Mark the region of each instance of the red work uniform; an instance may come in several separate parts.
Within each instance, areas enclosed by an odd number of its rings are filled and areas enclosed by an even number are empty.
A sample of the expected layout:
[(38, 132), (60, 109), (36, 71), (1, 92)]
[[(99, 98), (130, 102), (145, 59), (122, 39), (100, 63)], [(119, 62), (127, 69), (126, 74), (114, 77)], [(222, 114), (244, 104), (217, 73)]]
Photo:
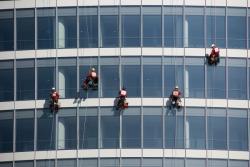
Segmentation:
[(216, 48), (212, 48), (212, 50), (210, 54), (210, 58), (214, 58), (219, 57), (219, 48), (215, 47)]
[(52, 93), (51, 94), (51, 98), (54, 102), (58, 102), (59, 96), (59, 95), (56, 91)]

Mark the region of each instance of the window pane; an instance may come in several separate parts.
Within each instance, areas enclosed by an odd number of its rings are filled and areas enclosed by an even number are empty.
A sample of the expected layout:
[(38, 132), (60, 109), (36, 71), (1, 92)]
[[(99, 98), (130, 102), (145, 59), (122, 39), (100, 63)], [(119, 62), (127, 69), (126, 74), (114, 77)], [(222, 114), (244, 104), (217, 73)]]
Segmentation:
[(162, 69), (161, 65), (143, 65), (143, 97), (162, 97)]
[(79, 167), (98, 167), (98, 160), (96, 159), (79, 159)]
[(164, 43), (165, 47), (183, 47), (183, 16), (181, 15), (165, 15), (164, 18)]
[(100, 81), (101, 85), (101, 97), (115, 97), (118, 95), (119, 87), (119, 73), (118, 58), (114, 58), (109, 57), (111, 58), (105, 58), (101, 59), (101, 83)]
[(209, 159), (207, 163), (208, 167), (227, 167), (227, 160), (221, 160)]
[(187, 159), (186, 162), (186, 167), (205, 167), (206, 165), (206, 161), (202, 159)]
[(203, 58), (186, 58), (185, 61), (186, 61), (185, 72), (185, 81), (187, 81), (187, 82), (185, 86), (185, 97), (198, 98), (203, 98), (204, 96), (205, 79), (204, 76), (204, 63)]
[(225, 59), (220, 58), (220, 64), (217, 65), (216, 68), (213, 66), (207, 66), (207, 97), (210, 98), (221, 99), (225, 99), (226, 93), (226, 79), (225, 63)]
[(246, 10), (242, 8), (229, 8), (228, 10), (227, 27), (228, 44), (228, 48), (246, 48)]
[(13, 112), (11, 111), (3, 111), (5, 112), (0, 112), (0, 153), (8, 152), (12, 152), (13, 150)]
[(14, 76), (13, 61), (1, 61), (0, 64), (0, 97), (0, 101), (12, 101), (14, 98)]
[(32, 60), (18, 60), (16, 61), (17, 67), (17, 91), (16, 89), (17, 93), (17, 100), (29, 100), (34, 99), (35, 93), (35, 76), (34, 61)]
[(55, 59), (38, 59), (37, 62), (37, 84), (38, 88), (37, 97), (39, 99), (48, 99), (50, 94), (51, 88), (54, 87), (55, 87)]
[(206, 18), (206, 22), (207, 22), (206, 26), (207, 34), (206, 32), (207, 38), (207, 42), (206, 40), (207, 46), (205, 47), (210, 47), (211, 44), (214, 43), (220, 48), (225, 48), (226, 44), (226, 42), (225, 37), (226, 39), (225, 32), (226, 31), (225, 24), (225, 16), (207, 16)]
[(31, 110), (17, 110), (16, 113), (16, 150), (17, 152), (30, 151), (34, 150), (34, 112)]
[(177, 84), (182, 92), (184, 91), (184, 77), (183, 60), (182, 58), (170, 57), (165, 57), (164, 60), (164, 65), (165, 63), (164, 70), (164, 91), (165, 97), (169, 97), (173, 89)]
[(76, 9), (74, 8), (59, 8), (58, 11), (58, 48), (76, 48), (77, 46), (77, 30), (76, 13)]
[(248, 128), (247, 110), (237, 109), (228, 109), (229, 121), (229, 149), (232, 150), (248, 150), (248, 131), (247, 126)]
[[(247, 81), (246, 80), (247, 76), (246, 72), (247, 70), (246, 65), (246, 61), (243, 59), (228, 59), (228, 97), (231, 99), (246, 99), (246, 92), (247, 94), (246, 88), (247, 90), (246, 85)], [(234, 82), (237, 81), (239, 82)]]
[(139, 47), (140, 45), (140, 16), (138, 15), (122, 15), (122, 46), (125, 47)]
[(118, 14), (117, 12), (118, 8), (114, 7), (103, 7), (104, 8), (101, 8), (100, 24), (101, 24), (100, 30), (101, 32), (100, 31), (101, 40), (100, 38), (101, 47), (118, 47), (119, 45), (119, 29)]
[(204, 16), (202, 15), (204, 11), (203, 10), (205, 9), (198, 7), (187, 7), (186, 9), (185, 7), (186, 16), (184, 26), (184, 46), (192, 48), (200, 48), (204, 47)]
[(141, 146), (141, 123), (140, 108), (139, 108), (132, 107), (128, 108), (122, 117), (122, 148), (140, 148)]
[(76, 142), (77, 144), (76, 136), (77, 132), (76, 131), (77, 124), (76, 117), (76, 109), (72, 109), (74, 108), (70, 109), (60, 109), (60, 111), (58, 113), (58, 149), (76, 149)]
[(37, 113), (37, 150), (50, 150), (55, 149), (55, 115), (51, 114), (51, 113), (50, 109), (45, 109), (41, 110), (38, 110)]
[(50, 49), (55, 48), (55, 40), (56, 34), (55, 29), (55, 9), (38, 9), (37, 12), (37, 27), (38, 49)]
[(140, 167), (141, 161), (141, 159), (137, 158), (122, 158), (121, 166), (124, 167)]
[(98, 109), (96, 108), (89, 108), (85, 107), (87, 108), (81, 108), (80, 111), (80, 130), (79, 134), (80, 136), (80, 148), (88, 148), (86, 149), (98, 148), (98, 117), (97, 112), (98, 114)]
[(1, 164), (0, 162), (0, 167), (13, 167), (13, 166), (12, 162), (2, 162)]
[(61, 98), (75, 98), (76, 96), (77, 88), (77, 82), (76, 59), (66, 58), (64, 59), (59, 59), (59, 65), (58, 69), (59, 73), (58, 75), (59, 77), (59, 93)]
[(17, 18), (16, 19), (17, 42), (17, 50), (31, 50), (35, 48), (35, 25), (34, 10), (30, 9), (28, 10), (17, 10), (16, 13)]
[(184, 167), (185, 166), (184, 163), (184, 159), (168, 158), (170, 159), (165, 159), (165, 167)]
[[(163, 135), (162, 130), (162, 123), (161, 108), (157, 108), (149, 107), (143, 109), (143, 148), (162, 148), (162, 139)], [(159, 115), (156, 115), (157, 114)]]
[(230, 160), (229, 163), (229, 165), (227, 166), (232, 167), (248, 167), (248, 163), (250, 162), (246, 161), (234, 160)]
[(119, 133), (120, 128), (119, 119), (119, 115), (117, 114), (115, 115), (113, 111), (113, 108), (101, 108), (101, 124), (100, 135), (101, 143), (100, 147), (103, 148), (119, 148)]
[(14, 24), (13, 11), (1, 11), (0, 14), (0, 51), (7, 51), (14, 50)]
[(36, 163), (36, 167), (54, 167), (55, 165), (55, 161), (53, 160), (37, 160)]
[(119, 165), (119, 159), (117, 158), (104, 158), (100, 160), (100, 167), (118, 167)]
[(167, 114), (165, 117), (165, 148), (184, 148), (184, 120), (183, 116), (180, 115), (178, 116), (170, 114)]
[[(79, 61), (79, 83), (80, 81), (79, 85), (82, 86), (84, 81), (86, 78), (90, 69), (92, 68), (96, 68), (95, 69), (97, 73), (97, 75), (99, 74), (98, 70), (97, 61), (98, 61), (96, 57), (90, 57), (86, 58), (80, 58)], [(84, 88), (80, 88), (80, 95), (83, 95), (84, 98), (96, 98), (98, 97), (98, 93), (97, 89), (96, 91), (86, 91), (82, 89)], [(97, 85), (100, 85), (100, 81), (99, 84)]]
[(142, 163), (142, 167), (162, 167), (162, 159), (158, 158), (143, 158)]
[(57, 167), (76, 167), (77, 165), (77, 163), (75, 159), (64, 159), (60, 160), (60, 158), (57, 162)]
[(143, 18), (143, 46), (146, 47), (161, 47), (162, 36), (161, 16), (159, 15), (144, 15)]
[(205, 113), (203, 108), (188, 108), (186, 109), (187, 115), (185, 124), (186, 128), (186, 148), (197, 149), (205, 149)]
[[(227, 128), (226, 113), (224, 109), (218, 109), (210, 108), (208, 111), (207, 126), (208, 130), (208, 149), (220, 149), (224, 150), (227, 149)], [(219, 115), (217, 115), (221, 113), (223, 114)]]
[(15, 167), (33, 167), (34, 166), (33, 161), (15, 161)]
[[(80, 8), (80, 12), (82, 12), (79, 18), (80, 34), (80, 47), (83, 48), (97, 48), (98, 46), (98, 22), (97, 9), (95, 8)], [(91, 15), (87, 15), (89, 10), (91, 10)]]
[(123, 81), (122, 85), (125, 86), (128, 92), (128, 96), (131, 97), (140, 97), (141, 95), (141, 66), (139, 65), (123, 65), (122, 68), (122, 77)]

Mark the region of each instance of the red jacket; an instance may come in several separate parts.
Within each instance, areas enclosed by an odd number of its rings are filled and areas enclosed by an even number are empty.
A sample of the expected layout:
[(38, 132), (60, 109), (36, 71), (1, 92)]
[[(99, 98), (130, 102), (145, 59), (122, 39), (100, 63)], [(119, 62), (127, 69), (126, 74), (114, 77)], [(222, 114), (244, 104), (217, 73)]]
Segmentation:
[(56, 92), (51, 93), (51, 99), (55, 101), (57, 101), (59, 98), (59, 93), (55, 91)]
[(216, 48), (212, 48), (212, 50), (210, 54), (210, 57), (219, 57), (219, 48), (215, 47)]
[(173, 90), (172, 95), (174, 97), (180, 97), (181, 93), (179, 90)]
[(91, 71), (88, 73), (88, 77), (93, 79), (94, 78), (98, 77), (97, 76), (97, 73), (95, 71)]

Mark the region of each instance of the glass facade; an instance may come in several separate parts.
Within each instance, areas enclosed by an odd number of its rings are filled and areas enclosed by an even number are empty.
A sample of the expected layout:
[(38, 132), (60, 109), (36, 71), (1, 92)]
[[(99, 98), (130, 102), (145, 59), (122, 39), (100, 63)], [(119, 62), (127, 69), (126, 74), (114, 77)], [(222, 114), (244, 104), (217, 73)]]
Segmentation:
[[(250, 40), (247, 36), (247, 9), (238, 7), (196, 7), (188, 6), (184, 8), (180, 6), (141, 6), (122, 6), (121, 8), (113, 6), (99, 7), (80, 7), (76, 8), (70, 7), (61, 7), (56, 10), (52, 8), (22, 9), (17, 9), (15, 21), (12, 10), (0, 10), (0, 51), (23, 50), (42, 49), (65, 48), (77, 48), (79, 43), (79, 48), (96, 48), (101, 47), (105, 48), (118, 47), (169, 47), (180, 48), (184, 47), (197, 48), (209, 47), (212, 43), (216, 43), (220, 48), (231, 48), (242, 49), (247, 48), (247, 40)], [(16, 29), (16, 40), (14, 41), (15, 34), (13, 29)], [(14, 42), (16, 43), (16, 48), (14, 48)], [(34, 45), (36, 40), (37, 46)]]
[[(247, 51), (250, 41), (248, 8), (228, 6), (192, 6), (187, 4), (183, 6), (165, 5), (112, 5), (89, 5), (78, 1), (77, 7), (64, 5), (56, 7), (41, 8), (37, 0), (35, 8), (19, 8), (17, 3), (16, 9), (0, 10), (0, 51), (3, 56), (0, 61), (0, 167), (76, 167), (80, 166), (99, 167), (233, 167), (249, 167), (250, 129), (250, 117), (248, 100), (250, 96), (250, 63)], [(217, 66), (208, 66), (203, 55), (212, 42), (222, 48), (220, 62)], [(115, 100), (121, 87), (125, 87), (128, 92), (129, 109), (118, 111), (114, 108)], [(183, 106), (180, 110), (168, 108), (169, 96), (176, 85), (180, 87)], [(98, 76), (98, 90), (83, 90), (82, 85), (91, 68), (95, 68)], [(61, 106), (58, 113), (53, 113), (49, 108), (49, 97), (52, 86), (59, 90)]]

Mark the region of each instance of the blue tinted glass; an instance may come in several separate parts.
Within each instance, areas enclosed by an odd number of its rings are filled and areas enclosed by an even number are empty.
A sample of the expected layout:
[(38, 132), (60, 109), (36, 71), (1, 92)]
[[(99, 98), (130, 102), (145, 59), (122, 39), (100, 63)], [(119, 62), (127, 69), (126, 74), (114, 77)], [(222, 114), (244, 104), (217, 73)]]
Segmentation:
[(162, 160), (161, 158), (160, 158), (143, 158), (142, 161), (142, 167), (162, 167), (162, 163), (163, 165)]
[(232, 150), (248, 150), (248, 129), (245, 127), (248, 127), (247, 118), (243, 118), (229, 117), (229, 149)]
[(23, 60), (25, 61), (19, 60), (21, 61), (17, 61), (17, 89), (16, 96), (17, 100), (29, 100), (34, 99), (35, 93), (35, 76), (34, 61), (30, 60)]
[[(205, 78), (204, 75), (204, 66), (199, 63), (195, 63), (195, 60), (200, 60), (195, 58), (191, 58), (188, 60), (192, 60), (191, 61), (196, 64), (190, 65), (186, 65), (185, 69), (185, 79), (187, 82), (185, 86), (185, 97), (198, 98), (204, 97)], [(202, 59), (201, 62), (203, 63)]]
[(98, 167), (98, 160), (93, 158), (94, 159), (89, 159), (83, 158), (85, 159), (79, 159), (79, 166), (82, 167), (86, 167), (84, 166), (91, 167)]
[(76, 167), (77, 166), (77, 162), (76, 159), (62, 159), (60, 160), (61, 159), (57, 160), (57, 167)]
[(124, 115), (122, 118), (122, 147), (125, 148), (140, 148), (141, 146), (141, 116), (139, 115)]
[(229, 163), (228, 167), (248, 167), (249, 161), (239, 160), (230, 160)]
[(55, 160), (36, 160), (36, 167), (54, 167), (55, 165)]
[(186, 167), (205, 167), (206, 165), (206, 160), (202, 159), (187, 159), (186, 162)]
[(220, 48), (225, 48), (226, 44), (226, 39), (225, 41), (226, 36), (225, 29), (225, 16), (207, 16), (206, 19), (207, 25), (206, 23), (206, 28), (207, 34), (206, 32), (207, 38), (206, 36), (207, 40), (206, 42), (208, 48), (211, 44), (214, 43)]
[(4, 12), (0, 12), (1, 17), (0, 18), (0, 51), (7, 51), (14, 50), (14, 26), (13, 11), (2, 11)]
[(140, 16), (138, 15), (127, 15), (122, 16), (122, 46), (125, 47), (139, 47), (140, 45)]
[(187, 140), (186, 141), (186, 148), (197, 149), (204, 149), (205, 147), (205, 118), (201, 116), (187, 116), (186, 123), (186, 131), (187, 129), (186, 136)]
[(183, 116), (167, 115), (166, 114), (165, 121), (165, 148), (184, 148), (184, 125), (183, 120), (184, 122)]
[(15, 167), (33, 167), (34, 165), (33, 161), (16, 161), (15, 163)]
[[(79, 79), (80, 83), (78, 83), (82, 86), (84, 81), (85, 81), (86, 78), (90, 69), (93, 67), (97, 70), (96, 71), (98, 76), (98, 67), (96, 65), (92, 66), (84, 65), (85, 66), (80, 66), (79, 71), (80, 69), (80, 74), (79, 78), (81, 79)], [(95, 91), (86, 91), (81, 88), (80, 89), (80, 95), (83, 95), (84, 98), (96, 98), (98, 96), (98, 92), (97, 90)]]
[(122, 85), (125, 86), (128, 92), (128, 96), (131, 97), (140, 97), (141, 95), (141, 66), (137, 65), (123, 65), (122, 68), (122, 78), (123, 80)]
[[(62, 60), (61, 64), (59, 61), (58, 73), (59, 71), (59, 93), (61, 98), (72, 98), (76, 97), (77, 87), (77, 79), (76, 64), (75, 59), (60, 59)], [(67, 61), (69, 61), (72, 63), (67, 63)]]
[(76, 116), (76, 110), (74, 109), (60, 109), (58, 117), (58, 139), (57, 137), (58, 143), (57, 144), (58, 149), (76, 149), (77, 137), (77, 133), (76, 129), (77, 125)]
[[(211, 66), (207, 66), (207, 97), (210, 98), (214, 98), (221, 99), (225, 98), (226, 94), (226, 87), (225, 70), (225, 66), (215, 66), (217, 67)], [(221, 59), (220, 61), (222, 61)]]
[(80, 148), (85, 148), (89, 149), (98, 148), (98, 123), (97, 108), (84, 108), (80, 110), (80, 127), (79, 131), (80, 135)]
[(74, 8), (66, 8), (64, 9), (58, 9), (58, 48), (76, 48), (77, 46), (77, 24), (76, 19), (77, 21), (76, 14), (76, 9)]
[(208, 135), (208, 149), (224, 149), (224, 151), (227, 147), (227, 137), (226, 118), (224, 117), (213, 117), (209, 116), (207, 121)]
[(9, 101), (13, 100), (14, 96), (14, 78), (13, 62), (11, 61), (4, 61), (0, 62), (0, 82), (0, 101)]
[(100, 167), (118, 167), (119, 165), (119, 159), (117, 158), (102, 158), (100, 161)]
[(118, 47), (119, 45), (119, 31), (118, 20), (118, 16), (114, 15), (102, 15), (100, 19), (101, 27), (101, 35), (100, 33), (101, 39), (101, 47)]
[[(246, 80), (246, 71), (247, 71), (245, 67), (235, 67), (229, 66), (228, 69), (228, 97), (231, 99), (246, 99)], [(234, 82), (237, 81), (239, 82)]]
[(162, 95), (162, 67), (159, 65), (144, 65), (143, 68), (143, 96), (146, 97), (161, 97)]
[(158, 115), (144, 115), (143, 118), (143, 148), (162, 148), (162, 117)]
[[(119, 131), (120, 127), (119, 120), (119, 115), (102, 115), (101, 118), (101, 124), (100, 135), (101, 143), (100, 147), (103, 148), (119, 148)], [(112, 112), (112, 108), (106, 108), (111, 112)], [(101, 112), (103, 112), (102, 110)]]
[(55, 38), (56, 34), (55, 29), (55, 17), (51, 16), (49, 17), (38, 17), (37, 20), (37, 31), (38, 45), (38, 49), (50, 49), (55, 48)]
[(38, 67), (37, 70), (37, 84), (38, 88), (37, 97), (39, 99), (45, 99), (49, 98), (51, 88), (55, 86), (55, 67)]
[(144, 15), (143, 18), (143, 46), (146, 47), (160, 47), (162, 42), (162, 35), (161, 16), (159, 15)]
[(246, 17), (240, 16), (228, 16), (227, 24), (228, 30), (227, 28), (228, 44), (228, 48), (246, 48)]
[(37, 115), (37, 150), (50, 150), (55, 149), (55, 115), (51, 114), (51, 112), (49, 109), (46, 109), (42, 110), (38, 110)]
[(179, 15), (170, 15), (168, 16), (164, 16), (164, 46), (167, 47), (183, 47), (183, 16)]
[(191, 16), (187, 15), (186, 18), (188, 28), (188, 32), (187, 36), (185, 35), (184, 35), (186, 39), (185, 39), (187, 43), (185, 43), (186, 46), (192, 48), (200, 48), (204, 47), (204, 16)]
[(34, 150), (34, 115), (33, 111), (24, 111), (20, 110), (19, 112), (17, 109), (16, 116), (16, 150), (17, 152), (30, 151)]
[(13, 150), (13, 113), (11, 111), (1, 112), (0, 115), (0, 153), (7, 152), (12, 152)]
[(101, 66), (101, 97), (116, 97), (118, 95), (119, 87), (119, 66), (115, 65), (105, 65)]
[(122, 158), (121, 162), (122, 166), (123, 167), (140, 167), (141, 165), (140, 166), (141, 162), (141, 159), (139, 158)]
[(1, 162), (0, 165), (0, 167), (13, 167), (13, 166), (12, 162)]
[(89, 15), (91, 16), (80, 16), (79, 18), (80, 34), (80, 47), (85, 48), (97, 48), (98, 46), (98, 16), (94, 15)]
[(209, 167), (227, 167), (227, 160), (221, 160), (213, 159), (209, 159), (207, 164), (208, 166)]
[(30, 50), (34, 49), (35, 45), (35, 24), (34, 11), (32, 10), (17, 10), (17, 15), (18, 17), (16, 19), (17, 42), (17, 50)]
[(178, 85), (180, 90), (183, 92), (184, 88), (183, 83), (184, 85), (183, 77), (184, 79), (183, 70), (183, 66), (181, 65), (165, 65), (164, 68), (164, 79), (165, 97), (169, 97), (173, 89), (176, 85)]

